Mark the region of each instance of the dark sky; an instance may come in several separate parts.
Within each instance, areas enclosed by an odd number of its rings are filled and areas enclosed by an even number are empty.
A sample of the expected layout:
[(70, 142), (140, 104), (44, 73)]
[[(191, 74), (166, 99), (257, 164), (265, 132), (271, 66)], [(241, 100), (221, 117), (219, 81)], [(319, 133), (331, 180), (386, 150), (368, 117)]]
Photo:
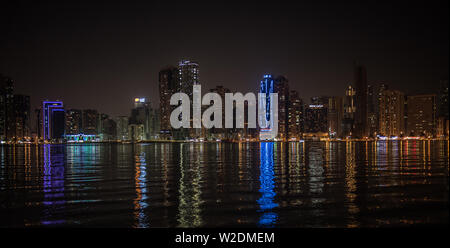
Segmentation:
[(19, 1), (0, 8), (0, 72), (16, 80), (16, 93), (31, 95), (34, 108), (43, 99), (62, 99), (68, 108), (94, 108), (113, 116), (129, 114), (135, 96), (149, 96), (154, 107), (159, 105), (158, 86), (158, 71), (169, 63), (174, 65), (184, 57), (200, 63), (200, 78), (204, 92), (217, 85), (223, 85), (233, 90), (244, 92), (257, 90), (262, 75), (268, 73), (285, 75), (290, 80), (290, 87), (299, 91), (301, 96), (306, 100), (315, 95), (343, 95), (346, 85), (352, 82), (352, 67), (355, 60), (367, 66), (369, 83), (385, 82), (392, 88), (400, 89), (410, 94), (418, 92), (434, 92), (441, 78), (448, 78), (449, 54), (449, 7), (446, 1), (348, 2), (344, 3), (316, 1), (310, 3), (225, 1), (221, 2), (166, 1), (166, 3), (118, 1), (91, 2), (56, 2), (34, 3)]

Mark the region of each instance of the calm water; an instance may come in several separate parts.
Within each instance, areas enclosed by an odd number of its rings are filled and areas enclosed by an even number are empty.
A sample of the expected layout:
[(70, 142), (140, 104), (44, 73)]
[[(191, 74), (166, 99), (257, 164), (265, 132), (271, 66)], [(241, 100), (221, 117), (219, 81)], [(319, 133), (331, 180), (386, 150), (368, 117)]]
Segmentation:
[(449, 141), (395, 141), (391, 142), (335, 142), (219, 144), (191, 143), (111, 144), (0, 146), (0, 227), (44, 226), (144, 227), (334, 227), (360, 227), (417, 225), (448, 225), (449, 213)]

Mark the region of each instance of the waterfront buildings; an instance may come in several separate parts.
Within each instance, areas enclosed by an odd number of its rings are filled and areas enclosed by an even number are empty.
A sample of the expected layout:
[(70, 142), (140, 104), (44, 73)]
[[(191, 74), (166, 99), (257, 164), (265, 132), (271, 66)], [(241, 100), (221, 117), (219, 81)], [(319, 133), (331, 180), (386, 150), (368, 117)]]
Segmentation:
[(13, 105), (14, 98), (14, 92), (13, 94), (14, 86), (14, 82), (11, 78), (4, 76), (0, 74), (0, 140), (8, 140), (13, 137), (14, 133), (14, 108), (13, 110), (14, 104)]
[(82, 131), (84, 134), (91, 135), (97, 135), (99, 132), (99, 124), (100, 120), (98, 111), (94, 109), (85, 109), (84, 111), (83, 109), (82, 122), (83, 126)]
[(131, 112), (131, 115), (129, 120), (129, 124), (142, 124), (144, 129), (144, 140), (156, 139), (159, 134), (159, 113), (153, 109), (152, 109), (150, 101), (147, 97), (139, 97), (134, 99), (134, 107)]
[(30, 96), (24, 95), (14, 95), (13, 104), (13, 116), (12, 114), (14, 124), (12, 128), (13, 132), (13, 138), (16, 140), (26, 140), (30, 139), (31, 135), (30, 130), (30, 120), (31, 116), (30, 109)]
[(326, 106), (322, 104), (311, 104), (306, 107), (305, 112), (305, 133), (307, 133), (309, 137), (310, 136), (326, 136), (328, 133), (328, 122), (327, 120), (328, 110)]
[(290, 139), (299, 140), (302, 138), (302, 134), (304, 130), (304, 104), (297, 91), (293, 90), (292, 89), (289, 93), (288, 119), (288, 138)]
[(63, 138), (65, 131), (65, 113), (63, 103), (62, 101), (42, 101), (42, 107), (40, 112), (42, 115), (42, 119), (41, 124), (42, 122), (41, 132), (43, 140), (59, 140)]
[(119, 116), (115, 118), (116, 128), (116, 132), (117, 140), (121, 141), (125, 141), (129, 140), (129, 132), (128, 128), (129, 118), (128, 116)]
[(159, 103), (160, 111), (160, 138), (165, 139), (169, 139), (172, 135), (172, 128), (170, 122), (170, 116), (172, 111), (175, 107), (170, 105), (170, 99), (172, 95), (181, 90), (179, 79), (179, 72), (177, 67), (172, 66), (168, 66), (159, 72), (159, 89), (160, 105)]
[(288, 116), (289, 102), (289, 87), (287, 78), (283, 76), (279, 76), (274, 79), (274, 93), (278, 93), (278, 132), (277, 139), (285, 141), (288, 140), (288, 126), (289, 120), (288, 121), (289, 114)]
[(82, 133), (83, 122), (82, 121), (82, 110), (76, 109), (67, 109), (66, 112), (65, 125), (65, 129), (66, 135), (76, 135)]
[(400, 136), (404, 134), (405, 128), (404, 112), (405, 98), (404, 93), (400, 91), (396, 90), (391, 90), (383, 88), (380, 93), (379, 100), (379, 135), (390, 137), (391, 136)]
[(377, 99), (374, 90), (374, 86), (372, 85), (368, 85), (367, 92), (368, 101), (367, 108), (368, 106), (367, 113), (367, 130), (369, 137), (373, 137), (377, 134), (378, 130), (378, 108), (376, 102)]
[(270, 135), (267, 135), (272, 132), (272, 130), (274, 123), (274, 119), (271, 115), (270, 108), (271, 103), (270, 96), (271, 93), (275, 93), (274, 89), (275, 83), (273, 76), (269, 74), (265, 74), (263, 78), (260, 83), (260, 93), (265, 93), (265, 99), (261, 99), (266, 102), (265, 103), (266, 115), (265, 117), (269, 124), (266, 128), (260, 128), (260, 140), (265, 140), (269, 139)]
[(333, 96), (335, 97), (330, 97), (328, 100), (328, 110), (327, 114), (328, 128), (329, 137), (335, 138), (336, 137), (341, 137), (342, 135), (342, 126), (341, 124), (343, 121), (344, 112), (343, 107), (343, 98), (338, 96)]
[(350, 84), (345, 91), (345, 96), (343, 102), (343, 120), (341, 124), (342, 130), (342, 136), (347, 137), (352, 136), (353, 132), (354, 117), (356, 109), (355, 102), (355, 91), (354, 89)]
[(355, 98), (354, 126), (353, 135), (360, 138), (368, 136), (367, 125), (367, 82), (367, 74), (366, 69), (363, 65), (356, 64), (354, 70), (354, 76)]
[(432, 136), (436, 134), (436, 106), (435, 101), (437, 96), (433, 94), (429, 94), (427, 95), (417, 95), (407, 96), (407, 114), (406, 131), (406, 135), (411, 136)]

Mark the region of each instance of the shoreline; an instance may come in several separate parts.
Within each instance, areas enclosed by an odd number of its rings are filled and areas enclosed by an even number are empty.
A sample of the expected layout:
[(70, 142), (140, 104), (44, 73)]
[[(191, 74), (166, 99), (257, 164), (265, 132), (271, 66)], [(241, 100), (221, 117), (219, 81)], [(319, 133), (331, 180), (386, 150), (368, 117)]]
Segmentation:
[(49, 144), (54, 145), (72, 145), (95, 144), (142, 144), (165, 143), (229, 143), (264, 143), (268, 142), (285, 143), (293, 143), (316, 142), (380, 142), (403, 141), (449, 141), (448, 137), (443, 138), (407, 138), (399, 139), (401, 138), (393, 139), (324, 139), (316, 140), (312, 139), (283, 141), (279, 140), (269, 141), (262, 140), (252, 141), (200, 141), (178, 140), (150, 140), (134, 142), (128, 141), (102, 141), (70, 142), (27, 142), (5, 143), (1, 143), (0, 146), (30, 145), (45, 145)]

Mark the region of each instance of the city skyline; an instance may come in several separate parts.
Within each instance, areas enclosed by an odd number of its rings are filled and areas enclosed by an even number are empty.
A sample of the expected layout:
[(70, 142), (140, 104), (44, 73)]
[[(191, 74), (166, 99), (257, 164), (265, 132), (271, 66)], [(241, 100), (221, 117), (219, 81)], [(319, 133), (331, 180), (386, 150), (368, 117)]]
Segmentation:
[[(413, 1), (172, 1), (36, 1), (18, 0), (0, 4), (0, 227), (16, 229), (41, 228), (139, 228), (147, 245), (223, 247), (233, 246), (289, 247), (313, 236), (303, 233), (309, 229), (360, 229), (399, 227), (423, 229), (448, 226), (449, 208), (449, 0)], [(355, 237), (346, 238), (339, 234), (338, 240), (362, 246)], [(427, 243), (437, 241), (433, 236), (422, 234)], [(401, 244), (406, 245), (405, 236), (396, 234)], [(324, 234), (321, 230), (314, 242), (322, 241)], [(93, 238), (104, 244), (106, 239)]]
[[(106, 6), (95, 4), (70, 8), (64, 5), (36, 4), (13, 4), (6, 6), (6, 15), (2, 16), (2, 25), (6, 24), (1, 49), (0, 72), (16, 80), (16, 92), (31, 96), (32, 109), (36, 108), (43, 99), (61, 99), (69, 106), (78, 109), (88, 109), (106, 102), (97, 108), (101, 112), (116, 116), (127, 115), (132, 104), (128, 99), (147, 94), (154, 107), (160, 101), (157, 91), (151, 90), (158, 86), (158, 72), (165, 66), (185, 58), (197, 61), (202, 67), (200, 82), (205, 88), (211, 89), (222, 84), (233, 91), (256, 92), (259, 79), (265, 74), (283, 75), (290, 80), (290, 88), (298, 91), (301, 98), (308, 102), (311, 97), (319, 95), (341, 95), (341, 89), (353, 83), (353, 63), (357, 61), (366, 66), (368, 84), (385, 83), (408, 94), (431, 93), (437, 90), (439, 79), (448, 78), (448, 31), (446, 17), (448, 2), (442, 1), (426, 8), (410, 2), (407, 6), (397, 3), (341, 6), (335, 3), (330, 5), (312, 4), (284, 5), (280, 4), (270, 5), (271, 15), (279, 18), (269, 22), (259, 16), (270, 6), (266, 4), (255, 6), (245, 4), (225, 6), (221, 9), (207, 4), (168, 6), (164, 4), (127, 6), (117, 3)], [(237, 9), (239, 13), (234, 21), (225, 21), (229, 11)], [(170, 16), (172, 20), (165, 22), (160, 20), (165, 15)], [(179, 22), (187, 15), (189, 22)], [(49, 16), (44, 14), (50, 11), (57, 14)], [(174, 32), (166, 32), (173, 26)], [(238, 22), (244, 25), (235, 27)]]
[[(2, 75), (0, 82), (0, 132), (2, 142), (26, 140), (45, 141), (69, 142), (88, 141), (98, 142), (103, 141), (135, 142), (157, 140), (209, 140), (250, 141), (267, 140), (263, 133), (272, 129), (248, 127), (250, 102), (241, 103), (245, 111), (245, 121), (244, 128), (237, 128), (235, 123), (228, 131), (222, 128), (209, 130), (200, 124), (201, 129), (192, 126), (194, 113), (191, 105), (190, 129), (173, 128), (168, 120), (176, 106), (172, 101), (171, 96), (176, 93), (184, 93), (192, 101), (204, 96), (196, 93), (195, 85), (200, 86), (200, 64), (189, 60), (181, 60), (178, 65), (165, 67), (159, 73), (159, 94), (161, 98), (158, 106), (152, 106), (150, 100), (142, 95), (133, 99), (134, 105), (128, 115), (110, 116), (95, 109), (76, 109), (58, 100), (43, 101), (41, 107), (31, 112), (30, 107), (30, 96), (14, 94), (15, 81)], [(438, 91), (433, 93), (408, 95), (385, 84), (377, 86), (367, 84), (366, 66), (355, 62), (354, 67), (354, 82), (340, 95), (329, 96), (319, 95), (311, 98), (309, 103), (300, 98), (298, 92), (290, 88), (288, 79), (281, 75), (265, 74), (260, 82), (260, 93), (278, 93), (278, 101), (275, 135), (268, 140), (289, 141), (314, 138), (339, 139), (355, 138), (414, 137), (443, 138), (448, 136), (448, 80), (440, 80)], [(232, 91), (222, 86), (217, 86), (208, 91), (218, 93), (224, 103), (226, 93), (241, 93)], [(271, 106), (271, 97), (266, 97), (266, 107)], [(196, 115), (201, 115), (207, 106), (203, 105)], [(268, 120), (272, 120), (271, 114), (266, 110)], [(236, 106), (230, 114), (235, 115)]]
[[(412, 91), (407, 88), (404, 89), (392, 87), (396, 84), (390, 84), (384, 81), (376, 83), (371, 83), (367, 80), (366, 84), (377, 90), (381, 88), (385, 85), (389, 85), (393, 89), (401, 91), (407, 96), (433, 94), (437, 94), (440, 86), (440, 82), (444, 81), (448, 81), (448, 78), (442, 78), (436, 82), (433, 82), (433, 87), (429, 87), (429, 85), (425, 85), (420, 89)], [(345, 87), (339, 91), (332, 94), (322, 94), (321, 91), (313, 92), (310, 98), (299, 98), (306, 104), (313, 103), (315, 97), (343, 97), (345, 94)], [(134, 99), (151, 94), (148, 92), (140, 92), (128, 99), (126, 105), (127, 111), (116, 115), (100, 111), (103, 113), (116, 117), (129, 115), (130, 111), (135, 103)], [(43, 97), (38, 100), (31, 94), (24, 94), (15, 90), (17, 95), (30, 97), (34, 102), (38, 101), (38, 105), (31, 108), (33, 110), (38, 109), (43, 101), (64, 101), (64, 98), (59, 98)], [(161, 99), (158, 91), (152, 90), (152, 91), (157, 92), (157, 98), (153, 98), (145, 97), (146, 101), (148, 101), (152, 108), (159, 108)], [(83, 105), (86, 107), (75, 107), (79, 104), (75, 104), (70, 106), (70, 109), (94, 109), (99, 110), (98, 106), (94, 108), (92, 105)], [(17, 83), (15, 79), (8, 76), (9, 75), (2, 74), (3, 77), (13, 80), (14, 86), (20, 89), (20, 83)], [(206, 89), (211, 90), (217, 87), (229, 87), (224, 84), (218, 84)], [(172, 68), (172, 65), (168, 65), (161, 68), (160, 72)], [(260, 77), (267, 75), (278, 75), (286, 79), (283, 75), (270, 73), (266, 73)], [(353, 80), (350, 80), (346, 86), (354, 86)], [(290, 84), (290, 88), (294, 88), (297, 92), (295, 85)], [(232, 90), (231, 88), (230, 92), (240, 92), (237, 90)], [(257, 93), (259, 90), (254, 90), (249, 92)], [(157, 82), (157, 87), (159, 87), (160, 82)], [(182, 91), (173, 91), (173, 93), (180, 92)], [(207, 91), (202, 93), (202, 95), (207, 93)], [(201, 81), (199, 85), (203, 85)], [(300, 90), (298, 94), (302, 94)], [(254, 84), (257, 85), (259, 81)], [(186, 60), (184, 59), (180, 61)]]

